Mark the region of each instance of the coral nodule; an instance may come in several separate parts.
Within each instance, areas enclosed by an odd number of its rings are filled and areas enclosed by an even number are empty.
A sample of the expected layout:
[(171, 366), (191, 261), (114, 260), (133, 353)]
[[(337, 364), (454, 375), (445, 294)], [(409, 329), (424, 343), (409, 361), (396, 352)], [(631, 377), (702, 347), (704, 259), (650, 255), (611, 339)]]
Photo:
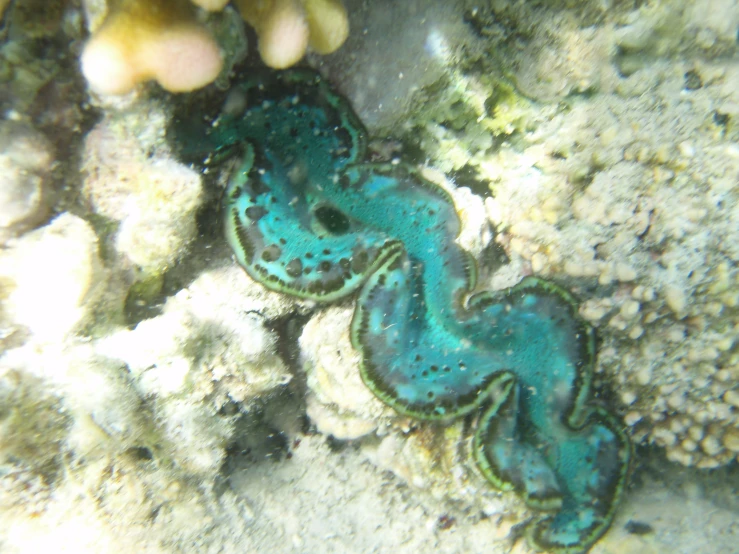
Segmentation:
[(595, 354), (594, 331), (578, 314), (572, 295), (552, 283), (530, 277), (509, 290), (471, 294), (476, 278), (476, 263), (455, 241), (460, 225), (450, 196), (406, 166), (365, 163), (366, 132), (349, 105), (317, 75), (303, 70), (258, 75), (241, 85), (251, 104), (242, 114), (225, 116), (209, 129), (202, 147), (245, 156), (231, 180), (224, 201), (226, 234), (238, 260), (250, 276), (272, 290), (327, 303), (359, 290), (351, 331), (352, 342), (361, 355), (363, 381), (380, 399), (403, 414), (425, 420), (447, 421), (479, 409), (481, 414), (473, 443), (473, 456), (482, 473), (496, 488), (516, 491), (538, 514), (527, 527), (528, 541), (536, 548), (564, 554), (584, 553), (607, 530), (624, 489), (632, 449), (619, 421), (591, 401), (591, 378)]

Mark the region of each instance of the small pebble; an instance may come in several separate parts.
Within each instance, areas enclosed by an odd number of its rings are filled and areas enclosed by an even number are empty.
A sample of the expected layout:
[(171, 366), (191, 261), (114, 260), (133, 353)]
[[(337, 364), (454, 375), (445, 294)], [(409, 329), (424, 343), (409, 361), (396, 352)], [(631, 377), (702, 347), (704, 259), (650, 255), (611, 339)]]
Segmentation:
[(739, 408), (739, 390), (729, 390), (724, 393), (723, 398), (724, 402), (733, 406)]
[(724, 447), (732, 452), (739, 453), (739, 429), (731, 428), (726, 431), (723, 438), (723, 443)]
[(691, 142), (687, 141), (682, 141), (684, 142), (679, 143), (677, 148), (679, 153), (684, 157), (688, 158), (692, 158), (696, 153), (695, 147), (693, 146)]
[(632, 300), (627, 300), (622, 304), (620, 312), (622, 316), (627, 319), (631, 319), (637, 315), (640, 310), (640, 306), (639, 302)]
[(687, 305), (687, 299), (683, 290), (676, 286), (670, 285), (666, 287), (664, 294), (667, 305), (673, 312), (679, 315), (684, 311)]
[(684, 89), (689, 91), (693, 91), (699, 89), (703, 86), (702, 80), (700, 76), (697, 71), (691, 69), (684, 74)]
[(620, 263), (616, 265), (616, 277), (619, 281), (624, 282), (629, 282), (635, 280), (637, 276), (636, 269), (627, 264)]
[(701, 447), (704, 452), (709, 456), (713, 457), (722, 451), (722, 446), (717, 437), (713, 435), (709, 435), (701, 441)]
[(624, 527), (627, 532), (631, 534), (638, 535), (645, 535), (653, 533), (654, 531), (653, 527), (649, 524), (644, 522), (628, 520)]
[(531, 260), (531, 265), (533, 273), (539, 273), (543, 271), (546, 266), (548, 261), (546, 255), (539, 252), (537, 252), (532, 255)]
[(704, 436), (704, 429), (702, 426), (694, 425), (688, 430), (689, 437), (696, 441), (702, 440)]
[(630, 405), (634, 403), (637, 398), (637, 395), (632, 391), (625, 391), (621, 396), (622, 402), (626, 405)]
[[(642, 415), (639, 412), (633, 411), (627, 413), (624, 417), (624, 421), (629, 427), (634, 425), (643, 419)], [(739, 441), (738, 436), (737, 439)], [(738, 441), (738, 447), (739, 443)]]

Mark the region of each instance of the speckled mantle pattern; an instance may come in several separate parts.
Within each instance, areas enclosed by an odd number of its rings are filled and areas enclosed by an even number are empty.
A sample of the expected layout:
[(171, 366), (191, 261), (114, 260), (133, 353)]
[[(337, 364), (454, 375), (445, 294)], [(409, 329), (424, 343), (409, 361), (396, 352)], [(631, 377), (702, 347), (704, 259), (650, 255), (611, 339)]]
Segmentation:
[(382, 400), (403, 414), (426, 420), (449, 420), (483, 408), (472, 451), (480, 471), (500, 490), (516, 490), (531, 508), (544, 512), (528, 526), (527, 537), (534, 547), (560, 553), (584, 552), (606, 531), (622, 494), (631, 448), (618, 422), (603, 409), (588, 404), (595, 351), (593, 329), (579, 317), (573, 297), (555, 285), (539, 279), (527, 279), (510, 290), (469, 294), (476, 282), (476, 263), (455, 241), (460, 225), (450, 196), (406, 166), (364, 163), (366, 133), (351, 108), (311, 71), (260, 74), (240, 86), (250, 105), (242, 115), (220, 118), (197, 147), (223, 155), (239, 154), (243, 161), (232, 178), (224, 200), (226, 234), (238, 260), (250, 276), (273, 290), (317, 301), (332, 301), (360, 291), (352, 325), (352, 342), (362, 355), (362, 377), (369, 388)]

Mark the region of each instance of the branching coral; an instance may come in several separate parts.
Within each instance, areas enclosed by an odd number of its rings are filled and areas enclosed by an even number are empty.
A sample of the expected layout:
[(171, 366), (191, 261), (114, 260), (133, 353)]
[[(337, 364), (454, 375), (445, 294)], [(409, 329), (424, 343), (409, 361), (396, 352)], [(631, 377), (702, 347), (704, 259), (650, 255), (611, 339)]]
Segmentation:
[(268, 66), (279, 69), (293, 65), (302, 58), (308, 46), (320, 54), (328, 54), (339, 48), (348, 35), (348, 20), (343, 6), (339, 0), (234, 0), (245, 20), (254, 27), (259, 37), (259, 49), (262, 59)]
[(82, 55), (82, 70), (92, 89), (99, 93), (114, 94), (128, 93), (138, 82), (154, 79), (166, 89), (175, 92), (191, 91), (213, 81), (220, 71), (222, 63), (220, 51), (215, 41), (205, 29), (195, 21), (193, 8), (184, 0), (157, 0), (152, 2), (137, 0), (118, 0), (112, 7), (104, 22), (87, 44)]
[[(82, 71), (94, 91), (105, 94), (126, 94), (142, 81), (155, 80), (164, 88), (173, 92), (187, 92), (211, 83), (221, 71), (223, 62), (220, 48), (209, 32), (198, 20), (194, 4), (206, 10), (217, 11), (225, 7), (227, 0), (153, 0), (114, 0), (110, 4), (107, 16), (85, 47), (81, 59)], [(236, 0), (236, 4), (243, 17), (256, 31), (259, 38), (259, 51), (265, 63), (274, 68), (290, 67), (301, 59), (309, 46), (319, 54), (334, 52), (348, 36), (348, 18), (340, 0)]]

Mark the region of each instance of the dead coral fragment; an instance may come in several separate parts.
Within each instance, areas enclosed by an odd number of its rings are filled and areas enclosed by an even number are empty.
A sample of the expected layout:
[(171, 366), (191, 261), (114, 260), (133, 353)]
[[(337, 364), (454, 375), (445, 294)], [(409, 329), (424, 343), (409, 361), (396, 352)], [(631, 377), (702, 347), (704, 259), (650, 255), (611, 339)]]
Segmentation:
[(137, 83), (153, 79), (170, 92), (185, 92), (199, 88), (213, 81), (219, 73), (222, 65), (222, 57), (219, 47), (208, 31), (196, 22), (193, 8), (187, 0), (117, 0), (111, 7), (105, 21), (85, 47), (81, 59), (82, 71), (94, 92), (106, 94), (124, 94), (132, 90)]

